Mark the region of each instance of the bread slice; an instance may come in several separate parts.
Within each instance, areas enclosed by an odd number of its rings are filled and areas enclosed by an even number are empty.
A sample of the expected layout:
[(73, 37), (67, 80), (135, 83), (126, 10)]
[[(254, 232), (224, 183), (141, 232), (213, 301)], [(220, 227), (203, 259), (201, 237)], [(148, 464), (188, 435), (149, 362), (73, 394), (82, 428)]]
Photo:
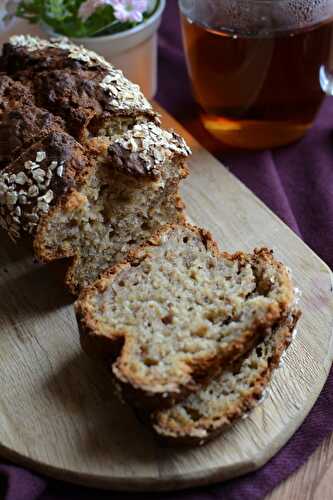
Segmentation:
[(123, 385), (125, 397), (135, 405), (151, 408), (169, 406), (195, 392), (225, 365), (246, 352), (258, 336), (280, 320), (290, 308), (294, 298), (292, 282), (286, 268), (274, 259), (272, 253), (266, 249), (255, 250), (253, 254), (238, 253), (233, 255), (220, 252), (208, 232), (190, 225), (171, 225), (163, 228), (140, 248), (130, 254), (127, 260), (107, 271), (97, 283), (83, 292), (75, 306), (81, 333), (82, 347), (88, 354), (112, 360), (112, 369), (116, 379)]
[(220, 434), (238, 419), (245, 416), (261, 400), (273, 373), (274, 369), (278, 367), (282, 355), (289, 345), (292, 338), (292, 332), (301, 313), (295, 308), (280, 324), (272, 328), (268, 334), (247, 354), (235, 363), (230, 365), (223, 373), (215, 378), (204, 388), (195, 394), (191, 394), (187, 399), (169, 409), (154, 412), (150, 418), (150, 422), (158, 436), (172, 445), (179, 444), (183, 445), (196, 444), (201, 445)]

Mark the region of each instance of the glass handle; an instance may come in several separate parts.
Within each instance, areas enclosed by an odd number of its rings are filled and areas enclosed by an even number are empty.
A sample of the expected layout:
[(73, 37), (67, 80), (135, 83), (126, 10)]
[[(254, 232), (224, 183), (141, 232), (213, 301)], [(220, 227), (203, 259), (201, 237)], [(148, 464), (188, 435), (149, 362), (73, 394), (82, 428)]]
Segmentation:
[(329, 71), (327, 67), (323, 65), (320, 69), (320, 83), (323, 91), (328, 95), (329, 95), (333, 96), (333, 73)]
[(329, 57), (329, 61), (327, 65), (322, 65), (320, 69), (320, 83), (323, 91), (328, 95), (329, 95), (333, 96), (333, 40), (332, 40)]

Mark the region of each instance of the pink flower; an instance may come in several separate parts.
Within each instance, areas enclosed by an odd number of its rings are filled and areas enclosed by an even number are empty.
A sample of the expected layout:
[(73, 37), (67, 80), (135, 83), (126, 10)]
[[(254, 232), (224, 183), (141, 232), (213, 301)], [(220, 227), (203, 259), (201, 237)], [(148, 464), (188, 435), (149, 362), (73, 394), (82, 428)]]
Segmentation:
[(108, 5), (112, 5), (112, 0), (86, 0), (86, 1), (82, 3), (78, 11), (78, 17), (83, 21), (87, 20), (96, 10), (98, 8), (102, 6)]
[(148, 8), (148, 0), (109, 0), (114, 9), (114, 14), (117, 20), (121, 22), (141, 22), (143, 19), (143, 14)]
[(114, 10), (114, 15), (117, 20), (121, 22), (141, 22), (143, 19), (143, 14), (148, 8), (148, 0), (87, 0), (82, 3), (78, 11), (79, 18), (85, 21), (95, 12), (97, 8), (107, 5), (111, 5)]

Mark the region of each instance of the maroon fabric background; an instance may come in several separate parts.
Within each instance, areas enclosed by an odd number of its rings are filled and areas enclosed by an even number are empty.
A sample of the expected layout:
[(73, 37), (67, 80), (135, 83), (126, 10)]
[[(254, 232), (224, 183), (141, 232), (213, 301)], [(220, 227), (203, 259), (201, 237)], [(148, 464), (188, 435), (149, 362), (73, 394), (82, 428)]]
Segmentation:
[[(288, 147), (255, 153), (239, 153), (223, 152), (202, 130), (196, 119), (196, 107), (191, 96), (181, 45), (176, 0), (169, 0), (160, 33), (160, 82), (158, 100), (187, 127), (251, 189), (326, 261), (333, 268), (333, 99), (327, 99), (312, 130), (301, 142)], [(0, 463), (0, 499), (11, 500), (89, 500), (93, 498), (123, 500), (148, 500), (155, 497), (164, 500), (237, 500), (242, 498), (261, 499), (302, 464), (333, 429), (333, 378), (332, 373), (315, 406), (302, 426), (284, 448), (262, 469), (238, 479), (217, 485), (189, 491), (159, 495), (110, 493), (78, 487), (45, 478), (13, 465)]]

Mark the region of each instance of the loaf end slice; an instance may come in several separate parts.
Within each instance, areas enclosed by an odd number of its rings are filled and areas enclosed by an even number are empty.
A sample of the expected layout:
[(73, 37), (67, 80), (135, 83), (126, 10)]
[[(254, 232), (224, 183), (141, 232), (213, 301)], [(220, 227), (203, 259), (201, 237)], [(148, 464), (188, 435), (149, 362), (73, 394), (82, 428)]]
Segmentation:
[(204, 388), (197, 393), (191, 395), (182, 402), (169, 409), (154, 412), (150, 417), (150, 422), (156, 434), (170, 445), (201, 445), (219, 435), (237, 420), (246, 417), (249, 411), (257, 405), (263, 397), (273, 372), (279, 365), (281, 357), (291, 342), (292, 334), (301, 312), (294, 308), (281, 323), (271, 328), (268, 334), (248, 353), (230, 366), (220, 375), (216, 377)]
[(123, 394), (134, 405), (153, 408), (165, 407), (185, 398), (189, 393), (196, 392), (227, 364), (246, 352), (256, 339), (282, 318), (294, 300), (293, 286), (286, 268), (276, 260), (268, 249), (257, 250), (252, 254), (238, 253), (233, 255), (220, 252), (208, 232), (190, 225), (172, 225), (165, 227), (154, 235), (150, 241), (132, 253), (126, 261), (106, 272), (98, 282), (82, 294), (76, 305), (76, 310), (81, 332), (82, 347), (91, 355), (111, 359), (113, 373), (124, 389)]

